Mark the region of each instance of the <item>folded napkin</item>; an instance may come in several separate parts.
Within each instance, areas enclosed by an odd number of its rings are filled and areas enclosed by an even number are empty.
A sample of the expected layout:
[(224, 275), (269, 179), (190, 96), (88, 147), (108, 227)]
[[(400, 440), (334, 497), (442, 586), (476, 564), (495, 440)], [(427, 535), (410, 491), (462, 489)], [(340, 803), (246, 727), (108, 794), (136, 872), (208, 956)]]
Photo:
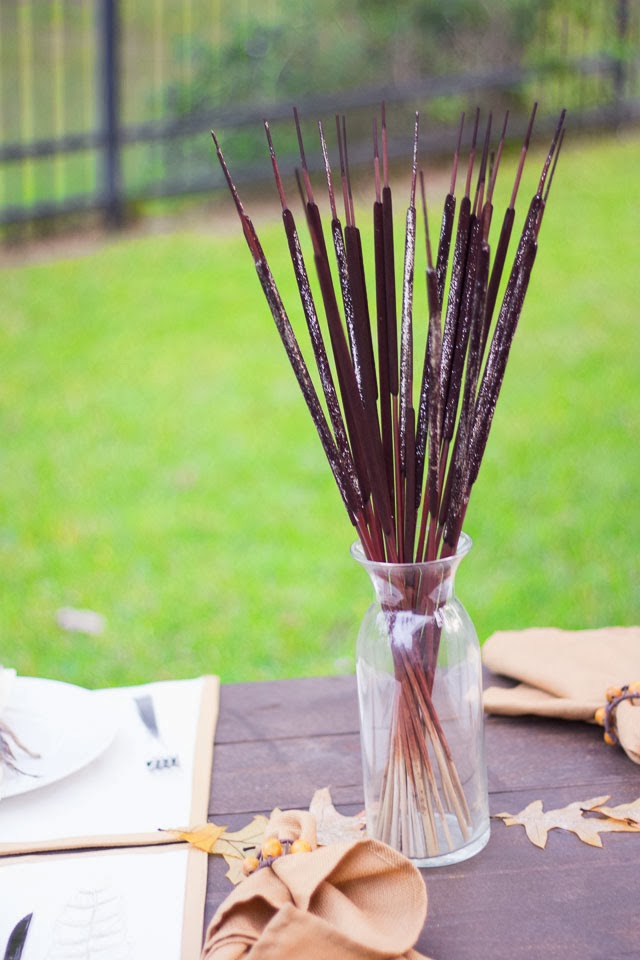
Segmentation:
[[(550, 628), (534, 628), (516, 632), (498, 632), (489, 637), (482, 648), (483, 663), (493, 672), (522, 681), (513, 688), (488, 687), (484, 692), (484, 708), (488, 713), (514, 716), (528, 714), (572, 720), (594, 721), (596, 711), (607, 703), (607, 689), (622, 687), (640, 680), (640, 626), (573, 631)], [(618, 740), (629, 757), (640, 764), (640, 700), (624, 700), (615, 707), (615, 723)]]
[[(426, 914), (427, 897), (424, 883), (417, 869), (400, 854), (380, 842), (368, 839), (349, 843), (333, 843), (308, 852), (285, 855), (258, 869), (239, 884), (219, 908), (208, 928), (201, 960), (339, 960), (427, 960), (411, 949), (420, 935)], [(275, 811), (264, 835), (290, 841), (301, 837), (314, 846), (314, 828), (308, 823), (309, 813), (300, 811)]]

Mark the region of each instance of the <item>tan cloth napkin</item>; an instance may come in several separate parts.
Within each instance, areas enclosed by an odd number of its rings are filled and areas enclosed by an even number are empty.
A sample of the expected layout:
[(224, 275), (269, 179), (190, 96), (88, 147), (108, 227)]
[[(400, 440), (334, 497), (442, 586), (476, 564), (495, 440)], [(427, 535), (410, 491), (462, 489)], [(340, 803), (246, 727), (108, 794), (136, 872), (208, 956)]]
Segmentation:
[[(640, 626), (570, 631), (553, 628), (536, 628), (511, 632), (498, 632), (489, 637), (482, 648), (483, 663), (493, 672), (521, 681), (517, 686), (509, 689), (492, 686), (483, 691), (485, 712), (512, 716), (529, 714), (573, 720), (593, 721), (595, 711), (606, 703), (606, 689), (612, 686), (621, 686), (640, 680)], [(640, 702), (624, 701), (617, 706), (615, 716), (618, 738), (627, 755), (636, 763), (640, 763)]]
[[(418, 870), (400, 854), (380, 842), (368, 839), (349, 843), (335, 843), (315, 849), (312, 853), (289, 854), (258, 870), (240, 883), (220, 907), (209, 925), (201, 960), (373, 960), (427, 960), (411, 949), (420, 935), (426, 914), (427, 898), (425, 886)], [(307, 822), (296, 832), (296, 815), (307, 818), (310, 814), (294, 811), (282, 814), (278, 811), (265, 831), (265, 836), (279, 836), (283, 839), (295, 839), (302, 834), (310, 840), (314, 832)], [(288, 818), (285, 828), (278, 816)]]

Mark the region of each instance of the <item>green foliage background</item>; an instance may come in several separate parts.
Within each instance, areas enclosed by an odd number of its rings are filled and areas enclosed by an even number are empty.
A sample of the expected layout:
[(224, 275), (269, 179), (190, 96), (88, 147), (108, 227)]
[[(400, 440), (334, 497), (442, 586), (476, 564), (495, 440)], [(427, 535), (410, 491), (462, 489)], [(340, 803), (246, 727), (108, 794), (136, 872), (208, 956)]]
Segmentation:
[[(92, 686), (215, 672), (226, 681), (350, 670), (358, 623), (370, 599), (370, 584), (348, 554), (353, 535), (265, 303), (238, 225), (226, 199), (205, 220), (167, 235), (126, 236), (102, 242), (86, 253), (1, 269), (0, 380), (0, 660), (26, 674), (56, 677)], [(640, 200), (625, 185), (637, 178), (640, 140), (637, 134), (605, 142), (568, 142), (562, 154), (541, 236), (541, 249), (466, 527), (476, 543), (459, 572), (458, 590), (483, 639), (495, 629), (555, 624), (569, 629), (639, 622), (638, 508), (639, 434), (636, 230)], [(300, 319), (282, 231), (274, 212), (259, 199), (254, 216), (294, 320)], [(94, 609), (106, 616), (107, 630), (95, 637), (65, 632), (56, 625), (56, 611), (64, 606)], [(521, 196), (520, 217), (542, 158), (535, 154)], [(364, 222), (372, 190), (357, 189)], [(514, 165), (510, 157), (500, 177), (506, 191)], [(405, 177), (396, 186), (397, 207), (404, 207)], [(443, 198), (436, 174), (433, 205)]]

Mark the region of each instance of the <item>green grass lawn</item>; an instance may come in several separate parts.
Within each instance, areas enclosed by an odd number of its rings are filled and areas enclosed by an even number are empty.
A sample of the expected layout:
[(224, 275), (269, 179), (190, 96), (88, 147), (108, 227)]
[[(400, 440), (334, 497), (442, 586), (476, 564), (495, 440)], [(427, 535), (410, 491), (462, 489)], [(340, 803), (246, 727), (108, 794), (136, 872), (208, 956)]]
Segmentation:
[[(353, 534), (263, 299), (239, 226), (229, 223), (227, 204), (218, 219), (165, 235), (114, 238), (90, 255), (4, 268), (0, 273), (0, 431), (0, 661), (25, 673), (59, 678), (92, 686), (216, 672), (226, 681), (351, 670), (357, 626), (372, 594), (367, 579), (348, 554)], [(465, 524), (476, 545), (458, 573), (458, 591), (483, 639), (496, 629), (546, 625), (575, 628), (638, 623), (640, 594), (638, 485), (640, 434), (637, 230), (640, 202), (635, 185), (640, 171), (640, 135), (615, 140), (566, 143), (541, 234), (541, 247), (485, 458)], [(106, 617), (106, 631), (97, 637), (62, 631), (55, 612), (66, 606), (95, 609)], [(286, 302), (297, 312), (280, 225), (259, 217), (264, 243), (273, 253)]]

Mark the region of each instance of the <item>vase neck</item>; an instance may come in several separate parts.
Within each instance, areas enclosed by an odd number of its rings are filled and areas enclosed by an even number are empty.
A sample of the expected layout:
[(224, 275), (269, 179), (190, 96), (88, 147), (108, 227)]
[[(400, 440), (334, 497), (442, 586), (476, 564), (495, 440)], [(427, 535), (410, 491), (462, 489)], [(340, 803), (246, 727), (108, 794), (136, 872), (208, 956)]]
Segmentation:
[(471, 539), (463, 534), (458, 545), (458, 551), (450, 557), (419, 563), (390, 563), (373, 561), (366, 558), (360, 544), (355, 544), (351, 553), (369, 575), (379, 604), (387, 611), (418, 610), (422, 612), (436, 610), (448, 603), (454, 594), (456, 572), (461, 561), (471, 547)]

